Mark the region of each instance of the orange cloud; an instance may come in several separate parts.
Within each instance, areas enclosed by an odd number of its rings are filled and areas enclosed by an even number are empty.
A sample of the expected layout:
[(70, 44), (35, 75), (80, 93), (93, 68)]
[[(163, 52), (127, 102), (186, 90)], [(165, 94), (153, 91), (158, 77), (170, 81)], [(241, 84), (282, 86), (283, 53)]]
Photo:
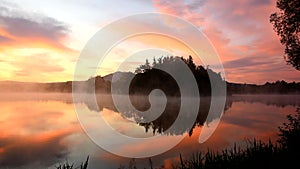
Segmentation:
[(14, 4), (2, 3), (0, 5), (1, 10), (0, 13), (0, 65), (1, 69), (0, 76), (0, 80), (34, 81), (62, 81), (71, 80), (72, 77), (71, 72), (73, 65), (71, 65), (74, 55), (78, 55), (78, 51), (70, 48), (66, 45), (70, 37), (70, 30), (68, 25), (53, 18), (36, 13), (30, 13), (26, 11)]
[(62, 44), (67, 38), (70, 31), (67, 25), (52, 18), (45, 16), (37, 14), (30, 14), (20, 9), (16, 8), (11, 8), (4, 3), (0, 7), (1, 7), (0, 18), (0, 33), (1, 37), (7, 38), (13, 40), (14, 43), (7, 43), (0, 41), (2, 47), (6, 45), (6, 47), (40, 47), (53, 48), (66, 51), (73, 51), (69, 48)]

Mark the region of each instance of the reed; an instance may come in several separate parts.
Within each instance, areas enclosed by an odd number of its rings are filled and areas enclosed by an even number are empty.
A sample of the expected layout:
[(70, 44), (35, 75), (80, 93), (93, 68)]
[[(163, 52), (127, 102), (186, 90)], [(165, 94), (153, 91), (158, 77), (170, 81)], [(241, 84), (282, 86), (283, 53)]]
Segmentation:
[(89, 155), (84, 163), (83, 161), (80, 166), (74, 167), (74, 162), (73, 164), (69, 164), (69, 163), (67, 160), (65, 164), (61, 164), (55, 168), (58, 169), (87, 169), (88, 165), (89, 157)]
[(180, 154), (180, 164), (174, 167), (174, 169), (200, 169), (237, 168), (268, 168), (274, 166), (272, 165), (278, 166), (279, 164), (273, 161), (278, 159), (281, 155), (282, 148), (274, 144), (270, 141), (267, 143), (260, 142), (262, 141), (252, 140), (244, 150), (236, 146), (236, 143), (233, 148), (225, 149), (220, 152), (216, 152), (208, 150), (208, 152), (204, 154), (200, 152), (193, 154), (187, 159), (182, 159)]

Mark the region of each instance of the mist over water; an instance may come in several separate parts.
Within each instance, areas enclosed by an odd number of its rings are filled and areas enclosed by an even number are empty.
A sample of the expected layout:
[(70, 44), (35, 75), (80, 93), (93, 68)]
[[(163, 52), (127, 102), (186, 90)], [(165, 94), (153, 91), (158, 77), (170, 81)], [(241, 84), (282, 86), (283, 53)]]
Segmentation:
[[(172, 108), (169, 112), (165, 112), (168, 118), (162, 116), (150, 123), (138, 123), (130, 120), (137, 118), (133, 113), (117, 112), (110, 99), (110, 95), (96, 95), (98, 107), (92, 107), (87, 100), (88, 95), (81, 94), (82, 101), (73, 103), (72, 94), (62, 93), (24, 93), (18, 94), (0, 93), (0, 108), (1, 112), (0, 117), (0, 129), (1, 133), (0, 140), (0, 168), (44, 168), (52, 166), (67, 159), (71, 162), (79, 162), (86, 158), (90, 154), (90, 168), (118, 168), (120, 164), (128, 165), (130, 159), (118, 157), (104, 151), (92, 142), (84, 132), (79, 124), (73, 104), (77, 104), (81, 109), (91, 111), (90, 116), (96, 117), (102, 114), (108, 123), (117, 131), (126, 135), (134, 137), (150, 137), (163, 131), (169, 126), (172, 119)], [(156, 165), (162, 165), (168, 161), (172, 161), (176, 159), (179, 153), (187, 156), (194, 152), (200, 150), (205, 152), (208, 148), (218, 150), (231, 146), (236, 142), (240, 145), (245, 145), (248, 139), (256, 138), (266, 141), (270, 138), (275, 141), (277, 137), (277, 127), (283, 123), (287, 114), (293, 114), (299, 105), (300, 95), (235, 95), (227, 98), (225, 112), (217, 129), (210, 139), (203, 144), (198, 144), (198, 139), (202, 126), (215, 122), (213, 118), (208, 124), (204, 123), (206, 110), (209, 106), (209, 99), (203, 99), (200, 115), (192, 129), (186, 128), (182, 125), (178, 130), (172, 130), (165, 136), (161, 138), (161, 144), (167, 144), (169, 140), (179, 135), (186, 133), (186, 138), (178, 145), (170, 151), (152, 158)], [(132, 146), (128, 145), (121, 148), (125, 151), (141, 151), (147, 144), (147, 142)], [(137, 165), (142, 167), (148, 166), (148, 159), (136, 159)]]

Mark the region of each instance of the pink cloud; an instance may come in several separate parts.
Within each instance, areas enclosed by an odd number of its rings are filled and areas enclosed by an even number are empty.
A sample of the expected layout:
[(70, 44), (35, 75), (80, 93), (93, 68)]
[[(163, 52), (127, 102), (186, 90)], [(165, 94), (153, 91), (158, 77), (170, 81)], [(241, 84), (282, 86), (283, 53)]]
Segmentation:
[[(201, 1), (203, 0), (194, 0), (188, 3), (182, 0), (174, 2), (167, 0), (153, 0), (153, 4), (159, 12), (166, 13), (181, 17), (191, 22), (200, 28), (209, 38), (219, 54), (220, 58), (225, 65), (226, 77), (228, 81), (254, 83), (263, 83), (267, 81), (281, 80), (281, 79), (289, 81), (298, 80), (296, 76), (298, 72), (290, 66), (286, 65), (282, 55), (284, 51), (277, 35), (273, 30), (272, 26), (269, 22), (269, 16), (276, 10), (275, 6), (276, 0), (256, 0), (252, 1), (242, 0), (234, 0), (223, 3), (217, 0)], [(228, 63), (240, 63), (234, 65), (228, 66)], [(246, 57), (247, 62), (240, 62)]]
[(196, 12), (198, 10), (197, 6), (202, 6), (203, 2), (204, 1), (194, 1), (190, 3), (187, 3), (183, 0), (174, 1), (170, 0), (153, 0), (154, 7), (160, 12), (182, 17), (194, 24), (198, 26), (201, 25), (202, 25), (203, 19), (202, 15), (200, 13)]
[(13, 3), (13, 8), (5, 3), (0, 4), (1, 11), (0, 9), (0, 50), (4, 48), (14, 48), (19, 47), (23, 48), (40, 47), (53, 49), (65, 52), (76, 52), (75, 50), (68, 47), (64, 44), (69, 38), (71, 31), (68, 25), (51, 17), (45, 16), (42, 14), (30, 13), (17, 6)]

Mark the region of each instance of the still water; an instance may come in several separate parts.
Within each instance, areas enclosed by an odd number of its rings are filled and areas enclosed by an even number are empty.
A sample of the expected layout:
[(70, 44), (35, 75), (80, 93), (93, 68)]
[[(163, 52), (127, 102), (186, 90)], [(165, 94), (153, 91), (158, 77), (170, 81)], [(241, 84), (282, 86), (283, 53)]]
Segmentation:
[[(172, 117), (162, 118), (157, 120), (150, 124), (144, 123), (136, 123), (127, 119), (132, 118), (131, 114), (118, 113), (111, 103), (105, 99), (99, 102), (99, 107), (94, 107), (85, 101), (73, 103), (72, 94), (0, 94), (0, 169), (15, 168), (54, 168), (57, 164), (62, 163), (67, 160), (72, 163), (78, 164), (90, 156), (89, 168), (94, 169), (117, 169), (120, 165), (127, 166), (132, 162), (132, 159), (119, 157), (111, 154), (103, 150), (94, 143), (85, 133), (78, 120), (74, 104), (79, 109), (92, 112), (91, 116), (98, 116), (101, 114), (110, 125), (117, 131), (125, 135), (136, 137), (150, 137), (162, 133), (170, 126), (169, 121), (172, 121)], [(162, 154), (152, 157), (151, 159), (155, 167), (162, 166), (170, 169), (173, 162), (178, 162), (180, 152), (184, 157), (188, 157), (199, 151), (205, 152), (208, 149), (215, 151), (219, 151), (225, 148), (233, 146), (235, 143), (241, 146), (245, 146), (249, 140), (255, 138), (264, 141), (272, 140), (276, 142), (278, 131), (278, 126), (287, 121), (286, 115), (295, 113), (296, 109), (300, 104), (300, 95), (237, 95), (239, 96), (228, 96), (224, 113), (216, 130), (210, 138), (203, 144), (198, 144), (198, 139), (203, 125), (210, 125), (210, 123), (214, 123), (215, 119), (212, 119), (206, 123), (204, 117), (198, 116), (196, 122), (192, 129), (183, 129), (171, 131), (161, 138), (161, 142), (162, 146), (179, 135), (186, 134), (188, 135), (174, 148)], [(125, 151), (142, 151), (149, 146), (146, 142), (135, 145), (126, 145), (121, 148)], [(149, 158), (145, 159), (134, 159), (136, 165), (141, 168), (149, 167)], [(204, 107), (204, 116), (207, 108)]]

